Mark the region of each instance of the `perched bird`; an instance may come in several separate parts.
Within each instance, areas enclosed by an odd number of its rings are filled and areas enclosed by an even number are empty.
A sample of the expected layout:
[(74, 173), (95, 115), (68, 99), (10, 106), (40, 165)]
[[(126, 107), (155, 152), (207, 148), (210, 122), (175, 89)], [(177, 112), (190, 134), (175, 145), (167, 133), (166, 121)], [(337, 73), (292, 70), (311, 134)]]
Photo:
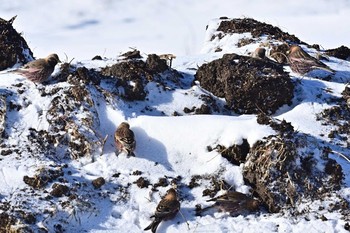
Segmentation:
[(291, 69), (294, 72), (303, 75), (313, 70), (317, 69), (321, 69), (329, 72), (334, 73), (335, 71), (331, 69), (325, 64), (315, 58), (311, 56), (303, 50), (300, 46), (296, 45), (292, 45), (287, 52), (288, 61), (289, 61)]
[(122, 122), (118, 127), (116, 131), (115, 132), (114, 137), (116, 145), (116, 146), (120, 152), (124, 150), (127, 154), (127, 156), (135, 156), (134, 151), (136, 146), (136, 142), (134, 136), (134, 132), (130, 129), (130, 125), (126, 122)]
[(167, 193), (162, 199), (159, 203), (153, 216), (150, 216), (155, 218), (151, 224), (144, 229), (145, 231), (151, 229), (152, 233), (155, 233), (159, 224), (163, 221), (169, 220), (174, 218), (179, 211), (180, 209), (180, 203), (177, 198), (177, 194), (175, 190), (175, 189), (172, 188), (167, 191)]
[(54, 70), (54, 68), (58, 62), (60, 62), (59, 58), (57, 54), (51, 54), (45, 58), (38, 59), (30, 62), (26, 64), (22, 67), (11, 72), (13, 72), (22, 75), (31, 81), (37, 83), (42, 83), (48, 79)]
[(257, 58), (264, 59), (265, 57), (266, 49), (262, 47), (257, 47), (259, 48), (256, 48), (252, 55), (252, 57)]
[(252, 198), (242, 193), (234, 191), (226, 191), (228, 192), (224, 194), (215, 198), (213, 198), (206, 201), (209, 202), (214, 201), (216, 202), (212, 205), (208, 207), (199, 210), (198, 212), (200, 213), (212, 208), (216, 208), (219, 212), (229, 212), (231, 216), (236, 216), (242, 214), (247, 214), (258, 210), (259, 208), (259, 201)]

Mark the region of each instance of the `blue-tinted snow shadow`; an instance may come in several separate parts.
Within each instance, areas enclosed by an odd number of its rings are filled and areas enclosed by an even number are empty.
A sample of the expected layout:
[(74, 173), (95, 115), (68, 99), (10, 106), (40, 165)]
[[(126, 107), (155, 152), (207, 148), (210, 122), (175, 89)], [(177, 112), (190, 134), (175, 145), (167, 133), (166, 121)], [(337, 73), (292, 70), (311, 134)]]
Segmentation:
[(350, 82), (350, 71), (336, 71), (336, 72), (333, 76), (331, 80), (331, 81), (339, 83), (343, 83), (345, 84)]
[(290, 106), (285, 105), (278, 109), (274, 115), (277, 116), (285, 113), (290, 111), (302, 103), (316, 103), (323, 104), (333, 102), (340, 97), (334, 95), (331, 89), (328, 88), (323, 80), (306, 78), (307, 77), (300, 79), (296, 77), (293, 81), (295, 86), (294, 95), (292, 102)]
[(157, 164), (163, 165), (167, 170), (172, 171), (173, 171), (172, 165), (170, 163), (168, 159), (168, 155), (165, 147), (161, 142), (156, 139), (149, 136), (146, 131), (139, 127), (131, 127), (135, 134), (136, 146), (135, 154), (137, 158), (143, 158), (154, 162)]
[(73, 24), (66, 26), (67, 29), (71, 29), (72, 30), (84, 28), (99, 24), (99, 21), (94, 19), (90, 19), (88, 20), (84, 20), (79, 22), (75, 24)]

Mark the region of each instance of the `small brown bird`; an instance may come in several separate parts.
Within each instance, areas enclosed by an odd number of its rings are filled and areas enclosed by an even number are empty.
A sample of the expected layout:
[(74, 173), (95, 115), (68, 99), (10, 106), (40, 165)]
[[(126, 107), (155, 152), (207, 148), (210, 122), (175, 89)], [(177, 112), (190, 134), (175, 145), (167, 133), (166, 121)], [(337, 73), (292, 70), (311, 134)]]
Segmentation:
[(45, 58), (41, 58), (30, 62), (24, 65), (23, 67), (13, 71), (12, 72), (22, 75), (31, 81), (37, 83), (42, 83), (48, 79), (53, 72), (55, 67), (58, 62), (60, 62), (59, 58), (57, 54), (51, 54)]
[(114, 137), (116, 145), (116, 146), (120, 152), (124, 150), (127, 154), (127, 156), (135, 156), (134, 151), (136, 147), (136, 143), (134, 135), (134, 132), (130, 129), (130, 125), (126, 122), (122, 122), (118, 127), (116, 131), (115, 132)]
[(262, 47), (257, 47), (259, 48), (256, 48), (252, 55), (252, 57), (257, 58), (264, 59), (265, 57), (266, 49)]
[(150, 216), (155, 218), (151, 224), (144, 229), (145, 231), (151, 229), (152, 233), (155, 233), (159, 224), (163, 221), (169, 220), (174, 218), (179, 211), (180, 209), (180, 203), (177, 198), (177, 194), (175, 190), (175, 189), (172, 188), (167, 191), (167, 193), (159, 203), (153, 216)]
[(289, 51), (287, 51), (288, 59), (291, 69), (294, 72), (303, 75), (313, 70), (318, 69), (320, 69), (333, 73), (336, 72), (330, 68), (325, 64), (315, 58), (311, 56), (303, 50), (300, 46), (296, 45), (291, 45), (289, 49)]
[(212, 208), (216, 208), (219, 212), (229, 212), (231, 216), (237, 216), (241, 214), (247, 214), (258, 210), (260, 205), (258, 201), (242, 193), (234, 191), (226, 191), (228, 192), (215, 198), (213, 198), (206, 201), (209, 202), (214, 201), (216, 202), (212, 205), (208, 207), (199, 210), (198, 212), (200, 213)]

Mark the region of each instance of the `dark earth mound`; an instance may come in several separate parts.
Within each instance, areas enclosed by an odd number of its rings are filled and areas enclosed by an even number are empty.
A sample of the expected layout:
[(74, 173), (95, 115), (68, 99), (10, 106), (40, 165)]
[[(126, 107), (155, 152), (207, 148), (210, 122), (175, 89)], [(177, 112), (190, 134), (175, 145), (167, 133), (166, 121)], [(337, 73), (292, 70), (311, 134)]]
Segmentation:
[[(125, 92), (123, 97), (128, 100), (145, 100), (147, 94), (145, 88), (146, 84), (151, 81), (155, 81), (160, 83), (160, 84), (164, 85), (166, 81), (170, 81), (178, 83), (182, 76), (180, 73), (172, 69), (167, 65), (166, 60), (161, 59), (160, 57), (154, 54), (150, 54), (145, 62), (139, 59), (130, 59), (115, 64), (110, 67), (102, 68), (101, 74), (106, 76), (112, 76), (120, 81), (117, 83), (123, 87)], [(164, 75), (164, 78), (161, 76)]]
[[(258, 21), (251, 18), (244, 18), (242, 19), (238, 18), (233, 19), (221, 21), (217, 31), (220, 31), (226, 34), (240, 33), (239, 34), (250, 32), (254, 38), (258, 38), (262, 36), (266, 36), (270, 39), (291, 43), (306, 44), (306, 43), (300, 40), (295, 36), (282, 31), (282, 30), (277, 27), (264, 23)], [(221, 38), (225, 35), (219, 34), (217, 35)]]
[(16, 17), (16, 16), (8, 21), (0, 18), (0, 70), (4, 70), (13, 66), (19, 62), (24, 64), (32, 60), (33, 60), (33, 54), (26, 42), (20, 34), (13, 28), (12, 24)]
[(288, 73), (284, 72), (283, 67), (275, 63), (268, 60), (258, 59), (245, 56), (241, 56), (236, 54), (225, 54), (222, 58), (203, 65), (198, 69), (195, 75), (195, 79), (199, 81), (201, 86), (215, 95), (226, 100), (228, 107), (238, 113), (245, 114), (251, 114), (263, 112), (267, 114), (273, 114), (277, 109), (286, 104), (290, 104), (294, 95), (294, 85), (289, 77)]
[(343, 174), (341, 166), (327, 156), (327, 148), (321, 148), (317, 147), (313, 148), (307, 135), (295, 134), (292, 139), (288, 139), (277, 136), (271, 136), (254, 144), (250, 151), (243, 169), (243, 175), (245, 179), (252, 187), (270, 212), (279, 212), (281, 209), (290, 207), (295, 208), (301, 201), (309, 199), (314, 200), (319, 200), (326, 196), (332, 191), (339, 189), (343, 178)]
[(340, 47), (333, 49), (326, 50), (325, 52), (328, 56), (332, 56), (337, 58), (345, 60), (349, 60), (350, 58), (350, 49), (348, 47), (344, 46), (340, 46)]

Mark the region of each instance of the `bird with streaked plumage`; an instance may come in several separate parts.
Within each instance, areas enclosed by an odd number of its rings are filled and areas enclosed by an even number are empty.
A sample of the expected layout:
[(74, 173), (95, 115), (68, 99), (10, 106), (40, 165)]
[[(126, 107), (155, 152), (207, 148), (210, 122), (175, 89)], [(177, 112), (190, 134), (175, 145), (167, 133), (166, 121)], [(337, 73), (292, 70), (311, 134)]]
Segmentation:
[(319, 69), (327, 71), (331, 73), (335, 73), (335, 71), (330, 68), (325, 64), (315, 58), (311, 56), (303, 50), (300, 46), (296, 45), (291, 45), (287, 54), (288, 61), (293, 72), (303, 75), (313, 70)]
[(136, 147), (136, 143), (134, 133), (130, 128), (130, 125), (126, 122), (122, 122), (117, 128), (114, 135), (116, 146), (118, 148), (119, 152), (126, 152), (128, 157), (131, 156), (135, 156), (134, 151)]
[(50, 76), (52, 74), (57, 63), (61, 62), (57, 54), (51, 54), (46, 57), (47, 58), (42, 58), (29, 62), (22, 67), (12, 71), (9, 71), (14, 73), (19, 74), (25, 77), (29, 80), (35, 83), (42, 83), (46, 81)]
[(236, 216), (244, 214), (248, 214), (254, 212), (258, 210), (260, 205), (259, 201), (252, 198), (242, 193), (234, 191), (227, 191), (226, 193), (217, 197), (207, 200), (207, 202), (209, 202), (216, 201), (213, 205), (206, 207), (197, 211), (197, 214), (203, 213), (203, 212), (208, 210), (214, 208), (219, 212), (226, 212), (230, 213), (231, 216)]
[(151, 224), (144, 229), (145, 231), (150, 230), (154, 233), (155, 233), (159, 224), (163, 221), (171, 220), (172, 219), (176, 216), (180, 209), (180, 203), (177, 198), (177, 193), (175, 189), (174, 188), (170, 188), (167, 192), (166, 194), (161, 200), (157, 206), (154, 215), (150, 216), (155, 218)]
[(256, 48), (252, 55), (252, 57), (257, 58), (264, 59), (266, 56), (266, 49), (262, 47), (257, 47), (259, 48)]

